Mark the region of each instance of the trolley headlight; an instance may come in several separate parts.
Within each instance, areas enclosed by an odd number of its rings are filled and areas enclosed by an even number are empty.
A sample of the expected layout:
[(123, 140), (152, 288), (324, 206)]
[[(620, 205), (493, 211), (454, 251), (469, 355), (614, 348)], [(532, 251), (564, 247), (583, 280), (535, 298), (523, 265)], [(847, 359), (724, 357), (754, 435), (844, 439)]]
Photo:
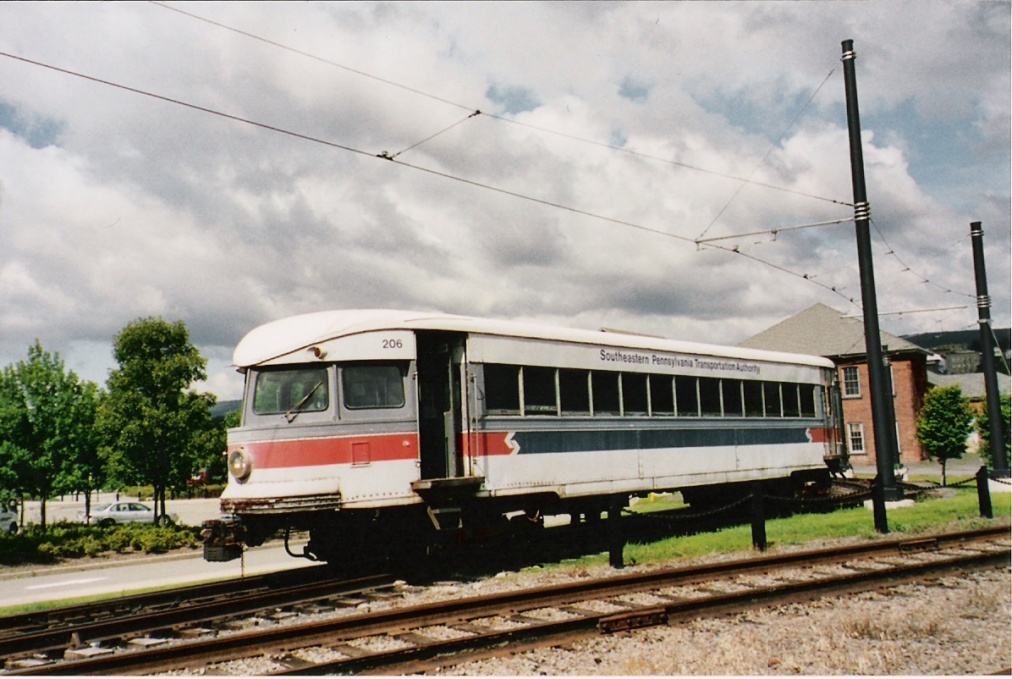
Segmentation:
[(248, 478), (252, 470), (252, 461), (247, 451), (242, 448), (231, 451), (228, 457), (228, 466), (230, 473), (234, 476), (237, 481), (242, 482)]

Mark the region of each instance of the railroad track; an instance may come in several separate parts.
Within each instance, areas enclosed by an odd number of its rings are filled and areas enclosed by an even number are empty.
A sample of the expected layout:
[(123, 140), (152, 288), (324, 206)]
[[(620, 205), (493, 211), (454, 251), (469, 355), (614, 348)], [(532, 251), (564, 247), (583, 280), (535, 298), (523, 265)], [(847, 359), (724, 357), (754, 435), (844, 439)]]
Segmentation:
[(236, 581), (180, 588), (149, 594), (116, 598), (94, 604), (85, 604), (0, 618), (0, 657), (5, 657), (5, 669), (29, 668), (48, 663), (55, 657), (74, 658), (100, 654), (114, 647), (144, 646), (141, 640), (159, 636), (183, 639), (204, 636), (228, 630), (230, 623), (258, 614), (281, 617), (288, 611), (314, 611), (322, 608), (355, 605), (370, 598), (386, 596), (397, 586), (391, 575), (377, 575), (346, 580), (334, 579), (329, 569), (322, 567), (300, 571), (297, 584), (290, 584), (291, 573), (277, 573)]
[[(3, 645), (7, 640), (42, 631), (54, 631), (64, 628), (79, 627), (94, 621), (104, 621), (136, 615), (140, 611), (166, 609), (171, 607), (192, 605), (232, 597), (240, 597), (250, 593), (280, 588), (293, 577), (289, 572), (275, 572), (242, 578), (162, 590), (133, 595), (115, 597), (104, 600), (0, 617), (0, 656), (11, 650)], [(301, 583), (319, 582), (334, 579), (329, 567), (323, 565), (304, 569), (297, 575)]]
[(230, 671), (242, 674), (338, 674), (372, 672), (406, 674), (495, 654), (508, 645), (511, 652), (577, 638), (739, 610), (751, 606), (802, 600), (890, 586), (945, 571), (1009, 566), (1010, 542), (1007, 527), (909, 540), (882, 541), (857, 546), (770, 556), (691, 567), (622, 575), (556, 586), (394, 608), (305, 623), (274, 626), (212, 638), (168, 643), (141, 651), (104, 650), (97, 657), (9, 669), (8, 674), (138, 674), (172, 670), (229, 673), (229, 661), (256, 656), (270, 659), (251, 671), (247, 665)]

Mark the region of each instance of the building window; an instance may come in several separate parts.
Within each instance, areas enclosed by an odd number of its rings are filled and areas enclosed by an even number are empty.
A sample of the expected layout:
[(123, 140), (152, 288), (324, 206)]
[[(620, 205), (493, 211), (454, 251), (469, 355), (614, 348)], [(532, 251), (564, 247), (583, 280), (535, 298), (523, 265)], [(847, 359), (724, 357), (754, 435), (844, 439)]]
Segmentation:
[(849, 397), (861, 397), (861, 391), (858, 367), (854, 366), (843, 367), (844, 396)]
[(863, 428), (863, 424), (859, 423), (847, 423), (849, 450), (850, 454), (855, 455), (862, 455), (866, 454)]

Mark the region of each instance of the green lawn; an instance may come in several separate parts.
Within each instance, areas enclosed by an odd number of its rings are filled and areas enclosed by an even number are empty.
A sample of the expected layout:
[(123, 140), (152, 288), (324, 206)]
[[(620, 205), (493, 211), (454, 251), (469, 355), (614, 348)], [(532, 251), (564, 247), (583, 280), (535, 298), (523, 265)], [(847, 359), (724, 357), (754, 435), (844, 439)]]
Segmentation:
[[(1005, 493), (991, 495), (994, 519), (980, 519), (976, 488), (954, 489), (955, 496), (946, 498), (931, 498), (918, 501), (914, 506), (888, 509), (887, 518), (891, 536), (914, 535), (923, 533), (964, 530), (994, 525), (999, 522), (1009, 525), (1012, 518), (1012, 495)], [(770, 519), (766, 525), (768, 548), (774, 551), (778, 546), (798, 545), (821, 539), (846, 538), (874, 539), (881, 536), (875, 529), (872, 511), (862, 507), (840, 510), (827, 514), (804, 514), (782, 519)], [(752, 551), (751, 526), (745, 525), (694, 535), (673, 537), (649, 544), (628, 544), (624, 551), (625, 562), (643, 564), (716, 554), (742, 552), (744, 557)], [(642, 500), (632, 510), (641, 513), (681, 507), (680, 496), (672, 495)], [(579, 565), (608, 564), (608, 558), (605, 553), (578, 560)]]

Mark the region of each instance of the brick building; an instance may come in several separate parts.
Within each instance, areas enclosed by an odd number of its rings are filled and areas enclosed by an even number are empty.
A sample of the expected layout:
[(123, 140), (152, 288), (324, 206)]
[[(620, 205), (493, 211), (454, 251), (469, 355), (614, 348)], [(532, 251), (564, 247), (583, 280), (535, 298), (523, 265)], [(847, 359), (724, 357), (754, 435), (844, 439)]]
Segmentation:
[[(823, 356), (833, 361), (837, 367), (843, 407), (844, 434), (852, 464), (877, 465), (863, 320), (850, 318), (826, 305), (817, 304), (742, 342), (740, 346)], [(894, 405), (900, 461), (909, 465), (926, 459), (917, 439), (915, 421), (929, 387), (927, 373), (928, 351), (901, 338), (885, 332), (880, 332), (884, 357), (889, 361), (893, 387)]]

